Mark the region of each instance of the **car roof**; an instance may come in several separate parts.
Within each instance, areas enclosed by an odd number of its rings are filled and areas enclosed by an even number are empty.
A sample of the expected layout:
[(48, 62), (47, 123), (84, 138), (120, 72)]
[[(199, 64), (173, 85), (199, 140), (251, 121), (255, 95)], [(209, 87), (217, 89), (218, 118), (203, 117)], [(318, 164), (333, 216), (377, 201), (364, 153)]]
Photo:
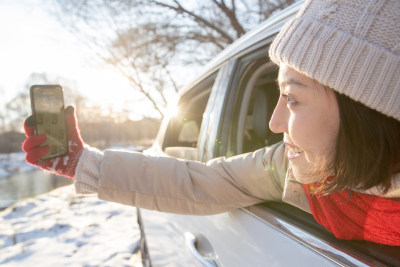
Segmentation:
[(207, 64), (204, 67), (196, 79), (189, 83), (189, 85), (179, 94), (182, 95), (191, 88), (201, 80), (202, 80), (212, 72), (213, 72), (221, 65), (231, 59), (235, 57), (242, 52), (247, 49), (253, 46), (259, 42), (276, 34), (277, 34), (284, 24), (286, 22), (295, 15), (305, 1), (301, 0), (280, 11), (278, 11), (262, 23), (252, 30), (247, 33), (231, 44), (226, 48), (222, 51), (213, 59)]

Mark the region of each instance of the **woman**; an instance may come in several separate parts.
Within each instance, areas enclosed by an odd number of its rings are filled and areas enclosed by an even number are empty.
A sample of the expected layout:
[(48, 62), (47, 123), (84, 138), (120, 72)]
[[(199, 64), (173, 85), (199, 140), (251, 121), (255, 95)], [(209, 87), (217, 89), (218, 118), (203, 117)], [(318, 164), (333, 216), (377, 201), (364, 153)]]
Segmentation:
[(383, 1), (317, 0), (306, 2), (296, 16), (285, 25), (271, 46), (269, 56), (280, 68), (278, 81), (281, 94), (270, 123), (271, 131), (284, 133), (284, 142), (251, 153), (228, 158), (218, 158), (205, 163), (162, 157), (149, 157), (141, 154), (121, 151), (108, 151), (102, 152), (84, 145), (77, 127), (73, 109), (67, 108), (66, 117), (70, 146), (68, 155), (48, 161), (38, 161), (49, 150), (48, 146), (39, 147), (46, 141), (46, 135), (33, 135), (34, 122), (29, 117), (25, 123), (26, 139), (22, 149), (27, 152), (26, 160), (32, 164), (74, 179), (77, 193), (97, 193), (99, 198), (135, 206), (169, 212), (189, 214), (211, 214), (251, 205), (268, 200), (283, 200), (313, 214), (316, 220), (339, 238), (365, 240), (391, 245), (400, 246), (400, 126), (400, 2), (396, 0)]

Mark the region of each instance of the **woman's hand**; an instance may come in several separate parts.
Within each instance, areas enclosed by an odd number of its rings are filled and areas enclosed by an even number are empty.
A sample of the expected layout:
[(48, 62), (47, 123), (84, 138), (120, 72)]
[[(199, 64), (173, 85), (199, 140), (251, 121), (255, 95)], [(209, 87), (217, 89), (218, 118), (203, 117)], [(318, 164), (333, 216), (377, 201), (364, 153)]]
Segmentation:
[(80, 135), (73, 106), (68, 106), (65, 111), (65, 119), (67, 131), (68, 149), (68, 155), (57, 157), (43, 161), (38, 161), (41, 157), (45, 156), (49, 149), (48, 145), (44, 146), (40, 146), (45, 143), (47, 136), (45, 133), (36, 135), (34, 133), (36, 123), (33, 115), (27, 118), (24, 123), (24, 127), (26, 138), (22, 145), (22, 150), (27, 153), (25, 159), (30, 164), (59, 175), (74, 178), (76, 167), (83, 151), (84, 143)]

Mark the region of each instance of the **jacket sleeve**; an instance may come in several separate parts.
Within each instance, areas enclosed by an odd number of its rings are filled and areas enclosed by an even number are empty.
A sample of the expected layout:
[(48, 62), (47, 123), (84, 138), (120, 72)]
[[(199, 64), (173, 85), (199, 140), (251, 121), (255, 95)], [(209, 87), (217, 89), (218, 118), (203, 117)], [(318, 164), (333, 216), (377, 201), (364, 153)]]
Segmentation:
[(273, 146), (261, 149), (254, 152), (229, 158), (217, 158), (205, 163), (182, 160), (170, 157), (161, 157), (147, 156), (140, 153), (106, 150), (99, 161), (99, 175), (97, 187), (98, 198), (102, 199), (143, 208), (167, 212), (186, 214), (215, 214), (236, 208), (248, 206), (268, 200), (281, 201), (287, 164), (284, 155), (284, 145), (280, 143)]

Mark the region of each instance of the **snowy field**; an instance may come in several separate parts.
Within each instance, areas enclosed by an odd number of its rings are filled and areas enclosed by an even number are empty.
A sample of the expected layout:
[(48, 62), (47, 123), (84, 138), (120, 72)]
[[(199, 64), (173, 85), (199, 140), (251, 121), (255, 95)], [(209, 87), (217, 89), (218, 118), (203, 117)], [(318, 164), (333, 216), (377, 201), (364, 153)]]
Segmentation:
[(73, 185), (59, 188), (43, 195), (18, 202), (0, 213), (0, 266), (11, 266), (141, 266), (140, 257), (138, 252), (140, 235), (136, 219), (136, 208), (99, 200), (93, 196), (80, 196), (75, 194)]
[[(75, 194), (72, 184), (35, 197), (20, 200), (0, 212), (0, 266), (141, 266), (139, 247), (140, 232), (138, 227), (136, 215), (136, 208), (99, 200), (94, 196), (84, 196)], [(27, 172), (36, 169), (24, 162), (24, 153), (0, 154), (0, 179), (6, 179), (10, 175), (17, 172)]]

